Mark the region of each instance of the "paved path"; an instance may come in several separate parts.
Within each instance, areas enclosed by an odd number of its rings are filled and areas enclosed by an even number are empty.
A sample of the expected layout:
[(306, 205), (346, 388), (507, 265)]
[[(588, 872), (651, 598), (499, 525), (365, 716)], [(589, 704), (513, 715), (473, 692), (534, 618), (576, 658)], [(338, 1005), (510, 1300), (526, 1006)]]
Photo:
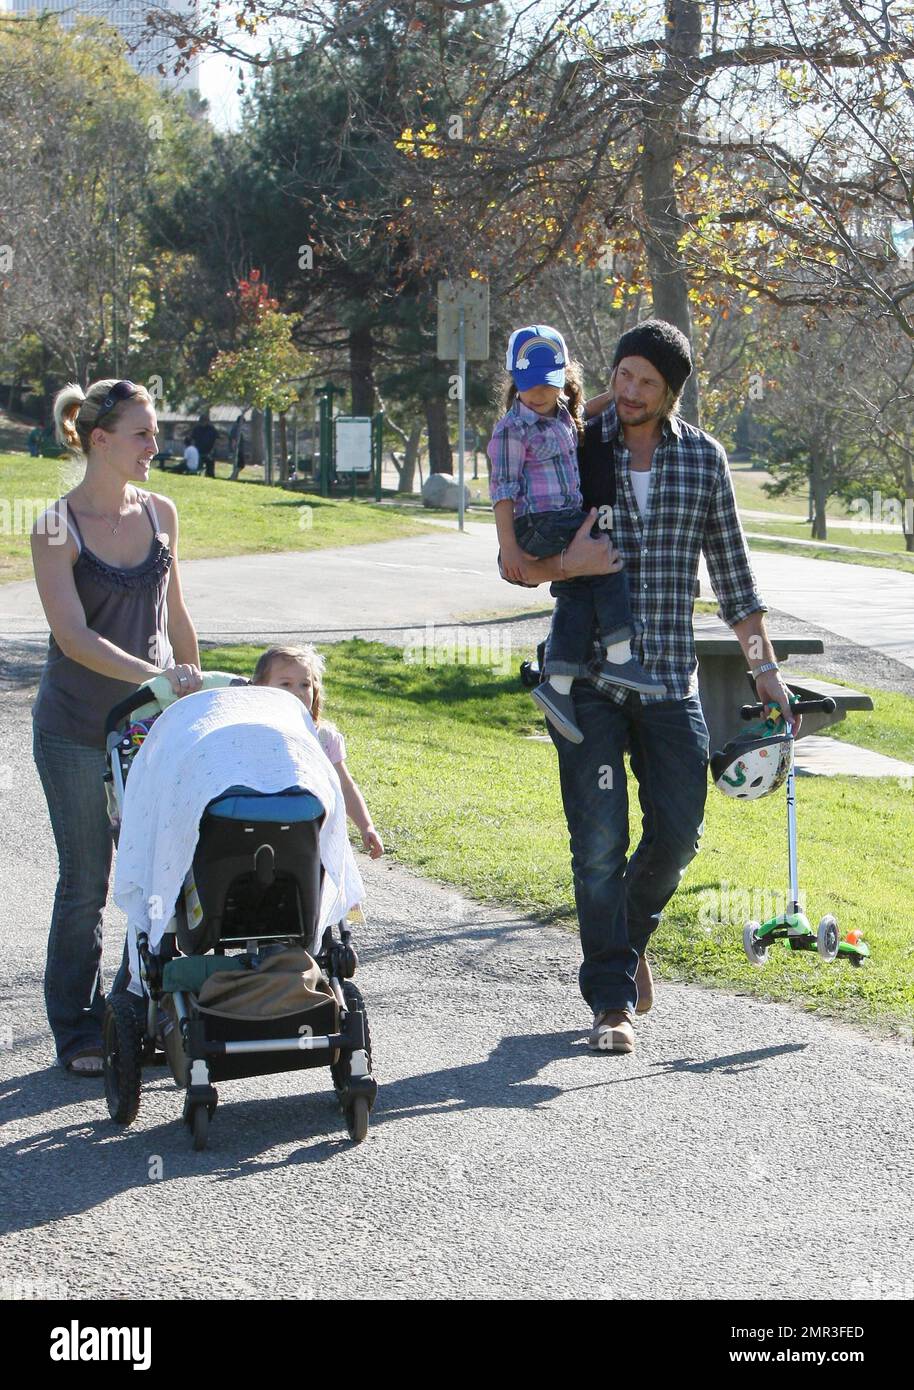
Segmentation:
[[(914, 1048), (871, 1039), (782, 1005), (659, 981), (655, 1009), (637, 1024), (637, 1051), (629, 1056), (593, 1056), (581, 1044), (588, 1015), (577, 992), (578, 941), (574, 934), (473, 903), (387, 862), (364, 862), (372, 918), (361, 934), (359, 982), (368, 1003), (381, 1091), (368, 1140), (350, 1147), (323, 1071), (223, 1084), (208, 1151), (194, 1154), (180, 1119), (180, 1095), (162, 1072), (149, 1071), (137, 1123), (125, 1131), (110, 1125), (98, 1082), (79, 1081), (54, 1068), (40, 987), (55, 874), (48, 818), (29, 752), (27, 689), (18, 689), (0, 702), (0, 735), (14, 762), (12, 789), (0, 791), (0, 950), (3, 960), (0, 1294), (95, 1299), (301, 1298), (692, 1299), (756, 1298), (911, 1299), (914, 1282)], [(122, 915), (111, 908), (106, 925), (108, 979), (119, 957)]]
[[(188, 561), (181, 564), (185, 591), (201, 637), (232, 640), (248, 634), (388, 632), (450, 622), (479, 614), (512, 614), (549, 607), (548, 589), (527, 590), (503, 583), (493, 565), (498, 541), (492, 525), (477, 523), (464, 535), (441, 528), (430, 535), (351, 548)], [(914, 576), (875, 567), (847, 565), (757, 550), (753, 562), (765, 603), (914, 667)], [(33, 583), (25, 581), (0, 586), (0, 636), (41, 637), (47, 629)], [(711, 596), (707, 574), (702, 564), (702, 593)]]
[(795, 757), (797, 770), (802, 773), (821, 776), (843, 776), (850, 775), (877, 778), (893, 778), (914, 779), (914, 764), (904, 761), (836, 739), (820, 735), (808, 735), (797, 742)]

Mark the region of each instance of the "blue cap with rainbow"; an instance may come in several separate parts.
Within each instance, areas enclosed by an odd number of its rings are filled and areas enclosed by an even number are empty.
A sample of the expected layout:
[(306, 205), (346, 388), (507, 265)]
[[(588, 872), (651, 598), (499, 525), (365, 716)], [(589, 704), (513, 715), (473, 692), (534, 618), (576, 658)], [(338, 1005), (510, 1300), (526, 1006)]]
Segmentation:
[(549, 385), (560, 387), (565, 386), (565, 368), (568, 358), (566, 344), (560, 332), (552, 327), (543, 325), (531, 325), (516, 330), (511, 334), (506, 355), (506, 367), (519, 391), (540, 385)]

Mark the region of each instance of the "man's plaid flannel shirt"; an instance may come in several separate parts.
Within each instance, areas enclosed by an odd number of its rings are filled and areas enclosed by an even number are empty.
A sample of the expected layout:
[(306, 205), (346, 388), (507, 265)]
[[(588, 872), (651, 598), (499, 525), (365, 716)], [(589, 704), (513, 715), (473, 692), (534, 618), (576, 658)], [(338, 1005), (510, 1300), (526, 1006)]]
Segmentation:
[[(614, 403), (601, 416), (603, 442), (612, 441), (616, 472), (616, 504), (613, 510), (612, 541), (623, 558), (633, 614), (643, 631), (633, 641), (633, 653), (651, 673), (664, 681), (668, 691), (664, 697), (641, 695), (642, 702), (684, 698), (697, 691), (697, 665), (692, 624), (693, 597), (701, 550), (705, 553), (711, 583), (719, 603), (719, 616), (732, 627), (754, 612), (768, 610), (759, 596), (738, 514), (725, 449), (709, 435), (674, 415), (663, 424), (661, 441), (653, 455), (646, 517), (642, 520), (629, 479), (630, 454), (622, 438)], [(591, 675), (595, 687), (621, 705), (630, 692)]]

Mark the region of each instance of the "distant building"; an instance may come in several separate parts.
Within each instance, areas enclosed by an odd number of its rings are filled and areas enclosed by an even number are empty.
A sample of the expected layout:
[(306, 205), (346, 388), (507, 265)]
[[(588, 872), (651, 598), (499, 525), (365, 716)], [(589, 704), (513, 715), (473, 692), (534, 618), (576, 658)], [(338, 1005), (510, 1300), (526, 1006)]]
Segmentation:
[[(153, 5), (158, 8), (196, 17), (197, 0), (151, 0), (77, 0), (0, 0), (0, 11), (21, 15), (48, 13), (59, 15), (63, 26), (68, 27), (77, 16), (97, 17), (105, 20), (120, 31), (130, 47), (127, 56), (134, 69), (144, 75), (153, 77), (162, 85), (177, 90), (199, 90), (199, 62), (192, 59), (188, 70), (176, 77), (173, 70), (179, 51), (165, 35), (149, 35), (145, 29), (145, 17)], [(167, 68), (164, 76), (158, 70), (160, 64)]]

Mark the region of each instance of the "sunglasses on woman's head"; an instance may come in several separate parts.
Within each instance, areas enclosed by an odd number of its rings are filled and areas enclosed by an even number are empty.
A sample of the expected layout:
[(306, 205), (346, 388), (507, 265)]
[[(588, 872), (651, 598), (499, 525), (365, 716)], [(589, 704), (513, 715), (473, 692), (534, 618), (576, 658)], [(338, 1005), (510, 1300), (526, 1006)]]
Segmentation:
[(112, 410), (119, 402), (130, 398), (137, 393), (138, 388), (135, 384), (127, 380), (122, 380), (115, 383), (101, 404), (101, 408), (93, 423), (93, 428), (99, 424), (100, 420)]

